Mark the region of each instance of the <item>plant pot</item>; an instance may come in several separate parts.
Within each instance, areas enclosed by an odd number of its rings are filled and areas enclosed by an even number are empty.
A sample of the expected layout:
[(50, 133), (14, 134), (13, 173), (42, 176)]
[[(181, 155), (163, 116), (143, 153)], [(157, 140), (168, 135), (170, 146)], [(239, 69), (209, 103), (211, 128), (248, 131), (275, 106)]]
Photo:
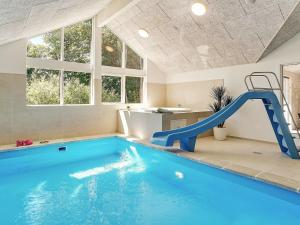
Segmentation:
[(213, 128), (214, 138), (217, 140), (222, 141), (226, 140), (227, 135), (227, 131), (226, 127), (221, 128), (217, 127), (215, 127)]

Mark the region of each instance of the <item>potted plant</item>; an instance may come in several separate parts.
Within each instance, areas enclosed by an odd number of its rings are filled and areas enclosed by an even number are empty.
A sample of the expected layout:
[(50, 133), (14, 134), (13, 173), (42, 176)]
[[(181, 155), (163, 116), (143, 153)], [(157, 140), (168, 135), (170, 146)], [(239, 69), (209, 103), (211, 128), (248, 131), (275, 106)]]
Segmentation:
[[(209, 105), (209, 108), (215, 113), (219, 111), (223, 108), (228, 105), (233, 101), (233, 97), (227, 94), (227, 91), (225, 87), (223, 86), (216, 86), (218, 87), (214, 87), (211, 92), (211, 96), (214, 100), (214, 102), (213, 103)], [(227, 135), (227, 131), (225, 125), (224, 127), (225, 122), (225, 121), (221, 123), (218, 126), (213, 128), (214, 135), (215, 139), (220, 140), (225, 140)]]

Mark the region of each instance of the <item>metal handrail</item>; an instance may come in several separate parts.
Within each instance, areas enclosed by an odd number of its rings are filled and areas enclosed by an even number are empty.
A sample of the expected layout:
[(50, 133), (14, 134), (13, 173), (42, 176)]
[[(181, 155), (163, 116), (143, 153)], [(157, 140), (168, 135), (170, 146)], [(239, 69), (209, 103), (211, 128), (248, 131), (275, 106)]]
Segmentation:
[[(296, 129), (298, 137), (299, 139), (300, 137), (300, 133), (296, 125), (296, 123), (289, 106), (285, 96), (283, 92), (283, 89), (280, 83), (278, 78), (275, 73), (271, 72), (254, 72), (250, 74), (246, 76), (245, 75), (244, 81), (248, 91), (256, 91), (260, 90), (267, 91), (271, 91), (275, 93), (275, 91), (280, 91), (283, 101), (283, 106), (286, 106), (287, 109), (292, 121), (293, 125)], [(269, 87), (256, 87), (254, 83), (253, 82), (253, 78), (258, 78), (256, 77), (261, 77), (265, 78), (268, 83)], [(275, 78), (276, 84), (277, 82), (278, 87), (275, 88), (273, 87), (268, 75), (270, 75)], [(249, 84), (250, 82), (250, 86)]]

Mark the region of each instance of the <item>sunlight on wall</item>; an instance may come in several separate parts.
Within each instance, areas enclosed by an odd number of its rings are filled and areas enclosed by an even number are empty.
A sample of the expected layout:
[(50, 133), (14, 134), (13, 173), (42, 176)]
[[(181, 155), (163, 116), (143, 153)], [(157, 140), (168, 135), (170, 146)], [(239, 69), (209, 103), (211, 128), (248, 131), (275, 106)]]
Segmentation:
[(123, 131), (126, 136), (129, 135), (129, 129), (125, 114), (125, 112), (123, 111), (119, 111), (119, 113), (122, 125)]

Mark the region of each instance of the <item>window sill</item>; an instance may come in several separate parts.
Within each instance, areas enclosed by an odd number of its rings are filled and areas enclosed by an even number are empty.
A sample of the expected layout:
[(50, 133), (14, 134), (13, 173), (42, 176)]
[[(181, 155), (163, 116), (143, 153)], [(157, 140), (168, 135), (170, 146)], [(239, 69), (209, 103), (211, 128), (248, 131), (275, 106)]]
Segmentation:
[(115, 103), (111, 102), (113, 103), (107, 102), (101, 102), (102, 105), (129, 105), (127, 106), (134, 105), (144, 105), (144, 103), (124, 103), (118, 102), (120, 103)]
[(86, 106), (93, 106), (96, 104), (67, 104), (63, 105), (59, 104), (44, 104), (39, 105), (25, 105), (28, 107), (66, 107), (70, 106), (72, 107), (77, 106), (81, 107)]

